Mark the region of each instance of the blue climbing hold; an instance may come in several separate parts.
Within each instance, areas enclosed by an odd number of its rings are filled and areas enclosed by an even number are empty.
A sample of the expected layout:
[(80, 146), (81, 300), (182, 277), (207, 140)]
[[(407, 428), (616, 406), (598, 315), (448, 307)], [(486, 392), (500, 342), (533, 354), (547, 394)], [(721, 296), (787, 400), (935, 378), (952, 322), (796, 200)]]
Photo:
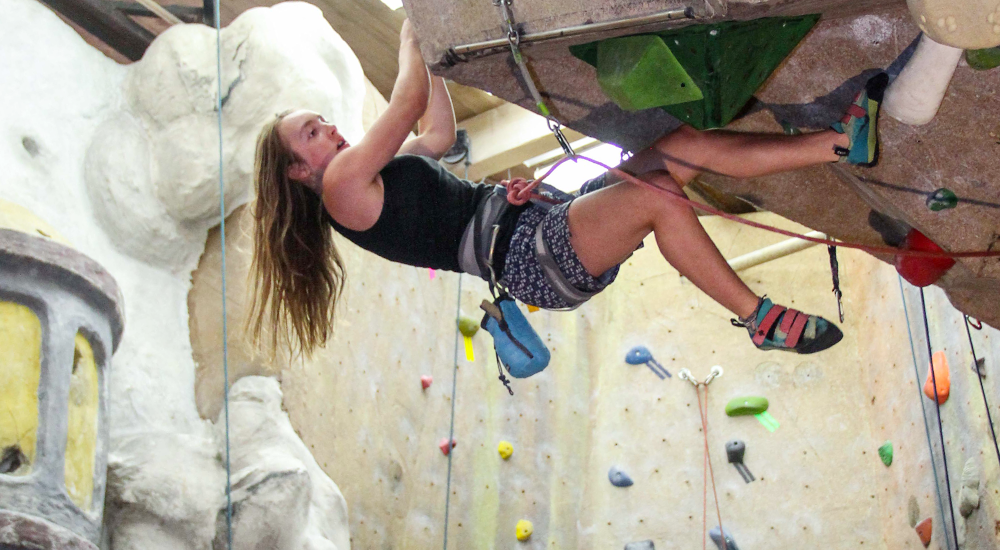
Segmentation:
[[(722, 535), (721, 529), (717, 526), (710, 529), (709, 536), (719, 549), (719, 550), (723, 550)], [(726, 533), (725, 536), (726, 543), (725, 550), (740, 550), (730, 533)]]
[(639, 365), (646, 364), (661, 380), (672, 375), (663, 366), (654, 359), (649, 349), (644, 346), (637, 346), (628, 351), (625, 357), (625, 361), (629, 364), (634, 365)]
[(617, 487), (627, 487), (633, 485), (633, 480), (623, 471), (617, 466), (612, 466), (609, 471), (608, 476), (611, 483)]
[(628, 364), (635, 365), (639, 365), (644, 364), (652, 360), (652, 355), (648, 348), (644, 346), (636, 346), (627, 353), (625, 360)]

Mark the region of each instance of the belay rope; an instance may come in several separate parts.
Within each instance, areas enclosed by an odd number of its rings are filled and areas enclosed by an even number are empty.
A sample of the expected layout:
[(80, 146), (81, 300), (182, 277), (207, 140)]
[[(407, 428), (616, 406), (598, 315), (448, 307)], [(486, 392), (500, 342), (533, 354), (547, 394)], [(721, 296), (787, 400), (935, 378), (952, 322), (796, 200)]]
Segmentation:
[(223, 168), (222, 90), (221, 49), (221, 21), (219, 0), (214, 0), (214, 19), (216, 35), (217, 87), (216, 107), (218, 128), (219, 176), (218, 174), (221, 247), (221, 297), (222, 319), (223, 399), (225, 429), (225, 459), (226, 481), (225, 485), (226, 507), (226, 549), (232, 550), (233, 535), (232, 528), (231, 464), (230, 439), (228, 353), (227, 305), (226, 264), (226, 241), (225, 220), (226, 216)]
[[(708, 387), (713, 380), (723, 374), (723, 368), (714, 365), (704, 382), (696, 381), (689, 369), (682, 369), (677, 373), (680, 379), (689, 381), (695, 388), (698, 400), (698, 406), (702, 424), (702, 430), (704, 438), (704, 450), (703, 475), (704, 484), (703, 493), (703, 550), (707, 547), (707, 502), (708, 482), (711, 478), (712, 487), (719, 524), (720, 536), (722, 543), (722, 550), (727, 550), (726, 532), (723, 526), (711, 460), (708, 439)], [(704, 388), (704, 402), (702, 398), (702, 388)]]
[(977, 375), (979, 382), (989, 425), (999, 465), (1000, 463), (1000, 445), (998, 442), (985, 390), (983, 379), (984, 373), (981, 372), (979, 366), (979, 359), (977, 356), (972, 337), (970, 327), (982, 330), (982, 325), (980, 321), (976, 320), (976, 324), (972, 323), (972, 319), (967, 315), (964, 316), (966, 330), (973, 359), (973, 368)]

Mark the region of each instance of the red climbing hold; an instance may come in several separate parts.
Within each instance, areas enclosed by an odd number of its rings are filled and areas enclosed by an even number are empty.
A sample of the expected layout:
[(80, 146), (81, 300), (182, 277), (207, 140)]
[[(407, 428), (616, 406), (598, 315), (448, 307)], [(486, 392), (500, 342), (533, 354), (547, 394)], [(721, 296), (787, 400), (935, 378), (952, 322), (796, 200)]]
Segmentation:
[(930, 546), (932, 531), (932, 518), (928, 517), (917, 525), (916, 525), (915, 529), (919, 537), (925, 548)]
[(448, 438), (442, 438), (439, 443), (439, 447), (444, 455), (447, 456), (452, 448), (454, 448), (457, 444), (454, 439), (451, 440), (451, 444), (449, 446), (449, 442)]
[(433, 381), (432, 377), (428, 375), (423, 375), (425, 376), (421, 376), (421, 384), (423, 389), (426, 390), (431, 385)]
[[(951, 258), (938, 258), (907, 256), (900, 255), (895, 257), (895, 266), (897, 271), (905, 280), (918, 287), (924, 287), (934, 283), (955, 264), (955, 260)], [(919, 231), (912, 228), (907, 235), (901, 248), (907, 250), (942, 252), (941, 248)]]

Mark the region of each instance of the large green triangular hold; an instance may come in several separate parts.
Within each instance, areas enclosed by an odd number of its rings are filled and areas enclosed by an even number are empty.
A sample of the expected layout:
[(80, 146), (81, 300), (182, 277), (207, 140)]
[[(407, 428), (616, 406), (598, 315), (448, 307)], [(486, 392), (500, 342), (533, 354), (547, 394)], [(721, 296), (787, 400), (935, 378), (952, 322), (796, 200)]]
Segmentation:
[[(699, 129), (723, 127), (737, 116), (758, 89), (820, 19), (819, 13), (798, 17), (765, 18), (748, 21), (728, 21), (705, 25), (698, 25), (653, 34), (660, 37), (703, 95), (703, 99), (661, 107), (681, 120)], [(570, 52), (576, 57), (597, 68), (600, 41), (570, 47)]]

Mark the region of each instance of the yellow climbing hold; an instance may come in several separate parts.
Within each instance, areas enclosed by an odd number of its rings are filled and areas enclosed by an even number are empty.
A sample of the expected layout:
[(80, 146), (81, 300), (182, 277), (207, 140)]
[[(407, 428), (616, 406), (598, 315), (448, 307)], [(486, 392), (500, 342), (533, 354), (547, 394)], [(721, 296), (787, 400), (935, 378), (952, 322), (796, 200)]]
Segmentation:
[(533, 526), (531, 522), (523, 519), (518, 521), (516, 525), (516, 536), (519, 541), (527, 541), (533, 533)]
[(513, 447), (511, 443), (506, 441), (501, 441), (498, 445), (498, 451), (501, 457), (505, 460), (509, 459), (513, 452)]

